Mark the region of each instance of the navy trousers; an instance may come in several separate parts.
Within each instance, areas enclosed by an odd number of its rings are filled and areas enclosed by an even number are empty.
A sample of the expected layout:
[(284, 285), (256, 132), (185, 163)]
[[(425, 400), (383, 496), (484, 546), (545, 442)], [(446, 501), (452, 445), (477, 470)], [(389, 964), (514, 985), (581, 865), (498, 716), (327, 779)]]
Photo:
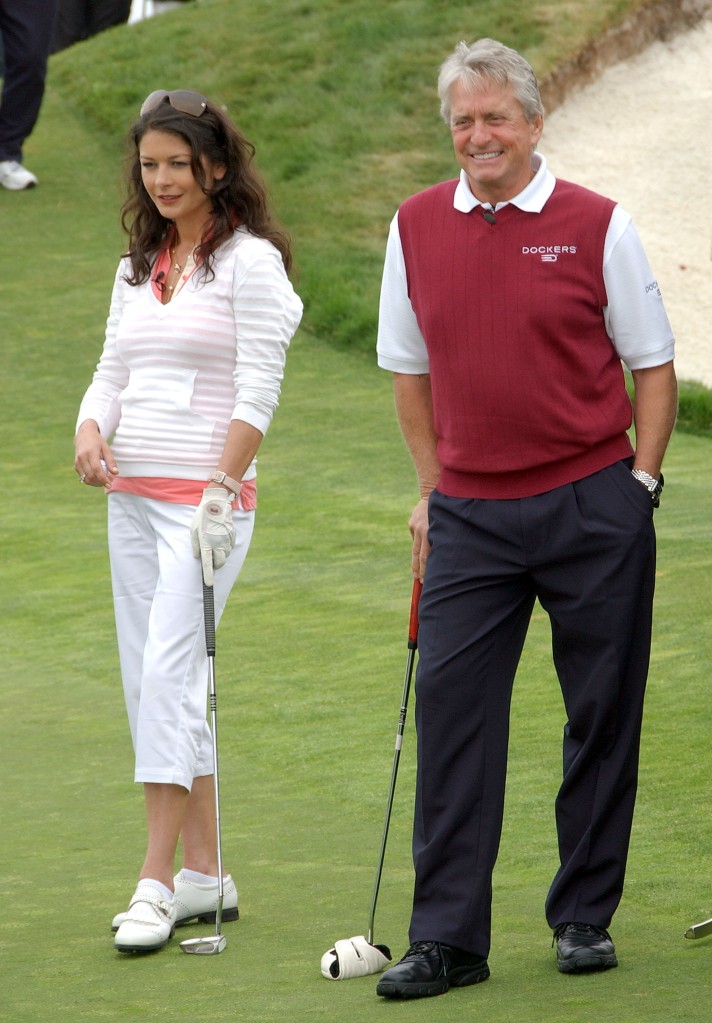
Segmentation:
[(4, 56), (4, 77), (0, 105), (0, 161), (11, 160), (21, 162), (23, 142), (31, 134), (38, 117), (44, 93), (47, 64), (58, 0), (0, 0), (0, 33), (2, 37)]
[(437, 940), (486, 957), (490, 946), (492, 877), (502, 826), (512, 685), (536, 598), (551, 618), (553, 658), (561, 687), (566, 717), (563, 739), (563, 779), (555, 806), (560, 865), (547, 896), (546, 915), (550, 927), (572, 920), (607, 927), (621, 898), (635, 801), (643, 701), (648, 670), (655, 569), (655, 539), (650, 495), (633, 477), (623, 461), (589, 477), (541, 495), (518, 500), (466, 500), (433, 493), (430, 500), (430, 553), (420, 606), (419, 657), (416, 685), (418, 759), (413, 848), (416, 881), (409, 940)]
[(89, 38), (111, 27), (127, 22), (130, 15), (131, 0), (60, 0), (51, 47), (51, 53), (57, 52), (85, 39)]

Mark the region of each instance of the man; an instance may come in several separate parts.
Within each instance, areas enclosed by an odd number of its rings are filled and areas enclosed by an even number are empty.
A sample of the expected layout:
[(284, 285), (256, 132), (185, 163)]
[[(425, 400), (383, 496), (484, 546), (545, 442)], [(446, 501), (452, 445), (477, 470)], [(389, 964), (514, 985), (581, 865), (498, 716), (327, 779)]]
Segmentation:
[[(418, 752), (414, 838), (415, 887), (409, 948), (402, 960), (383, 974), (376, 991), (386, 997), (423, 997), (488, 979), (491, 887), (502, 822), (511, 690), (535, 598), (551, 617), (554, 660), (564, 699), (563, 781), (555, 804), (560, 864), (546, 900), (546, 917), (556, 937), (558, 970), (574, 974), (618, 965), (608, 926), (621, 897), (634, 806), (643, 697), (648, 667), (655, 561), (653, 514), (662, 486), (661, 464), (678, 408), (673, 339), (660, 293), (629, 217), (615, 202), (553, 176), (535, 147), (543, 131), (543, 109), (533, 69), (516, 51), (485, 38), (470, 46), (461, 42), (441, 68), (438, 86), (443, 116), (451, 131), (461, 176), (413, 196), (402, 205), (391, 226), (383, 278), (378, 341), (379, 365), (394, 374), (396, 414), (417, 471), (421, 497), (412, 514), (413, 572), (424, 580), (420, 611), (416, 717)], [(620, 360), (632, 371), (635, 393), (633, 416)], [(632, 418), (635, 425), (635, 450), (627, 437)]]
[(23, 165), (23, 145), (35, 126), (44, 94), (48, 57), (56, 10), (57, 0), (23, 0), (22, 4), (13, 0), (0, 0), (0, 31), (4, 52), (4, 77), (0, 99), (0, 185), (11, 191), (19, 191), (37, 185), (37, 177)]

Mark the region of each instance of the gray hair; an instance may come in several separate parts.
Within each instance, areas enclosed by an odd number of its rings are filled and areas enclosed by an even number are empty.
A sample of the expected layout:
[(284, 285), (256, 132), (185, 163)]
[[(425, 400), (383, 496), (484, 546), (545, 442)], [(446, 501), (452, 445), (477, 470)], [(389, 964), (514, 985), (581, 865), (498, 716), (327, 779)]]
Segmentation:
[(484, 38), (469, 45), (462, 40), (441, 66), (438, 79), (438, 94), (441, 102), (440, 111), (445, 122), (450, 125), (450, 90), (457, 81), (474, 90), (481, 88), (490, 80), (504, 86), (511, 83), (516, 100), (520, 102), (527, 120), (531, 123), (539, 116), (543, 116), (544, 110), (536, 77), (529, 63), (515, 50), (495, 40)]

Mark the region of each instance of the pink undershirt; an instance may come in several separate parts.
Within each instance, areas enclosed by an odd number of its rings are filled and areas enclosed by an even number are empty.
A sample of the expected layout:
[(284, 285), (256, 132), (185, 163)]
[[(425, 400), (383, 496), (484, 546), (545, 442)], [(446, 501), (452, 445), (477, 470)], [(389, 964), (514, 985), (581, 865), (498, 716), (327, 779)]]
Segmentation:
[[(175, 504), (199, 505), (206, 487), (211, 485), (204, 480), (190, 480), (156, 477), (125, 477), (117, 476), (112, 478), (112, 483), (109, 493), (122, 492)], [(240, 496), (232, 503), (235, 510), (254, 511), (257, 505), (257, 494), (256, 481), (251, 479), (243, 481)]]
[[(118, 477), (112, 477), (111, 492), (122, 492), (172, 503), (198, 506), (201, 501), (205, 488), (209, 485), (206, 481), (156, 477)], [(256, 510), (257, 500), (256, 480), (251, 479), (243, 481), (240, 495), (233, 503), (233, 508), (246, 511)], [(170, 254), (167, 247), (160, 254), (155, 265), (155, 273), (151, 279), (151, 287), (156, 298), (160, 301), (162, 297), (162, 290), (157, 280), (166, 276), (170, 265)], [(190, 275), (183, 275), (179, 285), (183, 285)]]

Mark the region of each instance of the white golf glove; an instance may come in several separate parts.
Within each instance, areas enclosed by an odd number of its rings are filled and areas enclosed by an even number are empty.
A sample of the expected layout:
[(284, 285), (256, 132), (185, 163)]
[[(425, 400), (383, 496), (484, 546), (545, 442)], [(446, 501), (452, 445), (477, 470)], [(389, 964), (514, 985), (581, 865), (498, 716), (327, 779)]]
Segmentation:
[(201, 559), (204, 583), (212, 587), (214, 579), (214, 570), (223, 566), (235, 544), (236, 538), (232, 515), (232, 493), (221, 487), (208, 487), (205, 491), (191, 523), (191, 537), (193, 556)]

